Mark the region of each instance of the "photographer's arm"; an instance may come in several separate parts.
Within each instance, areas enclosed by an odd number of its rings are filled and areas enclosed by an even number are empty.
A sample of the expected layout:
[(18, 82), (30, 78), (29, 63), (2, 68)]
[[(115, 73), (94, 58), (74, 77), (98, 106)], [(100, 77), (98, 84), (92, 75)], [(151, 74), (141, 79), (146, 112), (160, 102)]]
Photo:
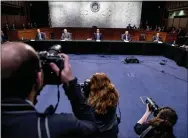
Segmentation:
[(64, 58), (64, 68), (60, 73), (59, 69), (55, 64), (51, 63), (51, 66), (58, 76), (60, 75), (61, 76), (61, 80), (63, 84), (63, 87), (67, 96), (71, 103), (73, 112), (77, 119), (74, 122), (74, 126), (71, 127), (74, 128), (75, 128), (81, 132), (79, 133), (85, 134), (92, 133), (97, 131), (96, 121), (95, 119), (94, 112), (90, 106), (86, 104), (86, 101), (81, 92), (80, 88), (77, 87), (77, 79), (73, 77), (72, 73), (71, 66), (69, 63), (69, 60), (67, 55), (63, 54), (60, 55)]
[(145, 113), (142, 117), (137, 123), (142, 124), (147, 121), (147, 120), (150, 115), (150, 113), (146, 112)]
[(151, 110), (150, 112), (148, 104), (147, 105), (146, 112), (145, 113), (142, 117), (136, 124), (134, 127), (134, 129), (136, 133), (136, 134), (140, 135), (142, 132), (148, 128), (148, 125), (146, 124), (145, 123), (150, 115), (151, 114)]
[(74, 115), (80, 120), (94, 121), (95, 122), (94, 112), (91, 107), (87, 104), (85, 99), (82, 93), (81, 94), (81, 89), (78, 87), (76, 87), (77, 83), (77, 79), (76, 78), (63, 85), (63, 87), (67, 96), (71, 103), (73, 112), (74, 112)]

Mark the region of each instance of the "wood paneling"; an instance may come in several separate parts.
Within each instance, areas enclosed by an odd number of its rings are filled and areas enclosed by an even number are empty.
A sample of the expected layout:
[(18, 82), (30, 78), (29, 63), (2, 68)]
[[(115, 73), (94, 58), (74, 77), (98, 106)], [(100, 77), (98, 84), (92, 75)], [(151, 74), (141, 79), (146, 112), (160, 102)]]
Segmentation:
[(186, 28), (188, 22), (188, 18), (181, 18), (180, 21), (179, 27)]
[(3, 13), (2, 11), (1, 15), (2, 13), (1, 18), (1, 28), (3, 28), (6, 22), (7, 23), (9, 24), (9, 27), (11, 27), (13, 23), (16, 25), (16, 28), (20, 28), (24, 22), (24, 24), (27, 24), (28, 23), (28, 19), (27, 16), (28, 18), (27, 12), (28, 8), (27, 10), (27, 3), (29, 2), (23, 1), (2, 1), (1, 3), (3, 4), (0, 6), (3, 6), (1, 7), (6, 6), (6, 7), (9, 11), (10, 8), (10, 11), (12, 7), (22, 8), (24, 9), (24, 13), (22, 15), (21, 13), (17, 15), (13, 15), (12, 13)]
[[(72, 33), (72, 39), (75, 40), (85, 40), (93, 37), (93, 33), (97, 31), (91, 28), (67, 28), (68, 30), (68, 32)], [(22, 36), (25, 39), (35, 39), (36, 33), (37, 35), (36, 29), (25, 29), (27, 30), (23, 30), (9, 31), (8, 35), (11, 42), (12, 41), (21, 40)], [(121, 38), (121, 33), (122, 35), (125, 31), (125, 29), (111, 28), (101, 28), (100, 31), (103, 35), (104, 40), (120, 40)], [(152, 37), (158, 32), (151, 31), (147, 31), (133, 30), (135, 31), (130, 31), (130, 35), (131, 35), (133, 41), (139, 41), (139, 37), (141, 33), (144, 33), (146, 36), (146, 41), (152, 41)], [(55, 37), (55, 39), (61, 39), (61, 36), (63, 28), (41, 28), (41, 32), (47, 33), (46, 34), (47, 39), (50, 39), (50, 33), (54, 33)], [(160, 32), (160, 34), (162, 38), (163, 41), (167, 40), (166, 35), (167, 37), (167, 33), (165, 32)]]
[(173, 19), (168, 19), (168, 23), (167, 28), (171, 28), (173, 25)]
[(178, 28), (179, 28), (179, 26), (180, 18), (174, 18), (173, 25), (173, 27)]

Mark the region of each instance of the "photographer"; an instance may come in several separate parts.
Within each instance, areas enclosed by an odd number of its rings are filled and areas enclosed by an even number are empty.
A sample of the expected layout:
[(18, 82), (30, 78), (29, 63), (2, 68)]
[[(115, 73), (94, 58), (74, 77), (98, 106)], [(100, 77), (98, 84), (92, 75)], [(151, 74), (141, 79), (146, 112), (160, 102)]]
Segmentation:
[(87, 137), (97, 132), (96, 122), (92, 108), (86, 104), (85, 98), (82, 95), (80, 89), (76, 89), (77, 79), (73, 77), (71, 68), (68, 56), (64, 54), (60, 54), (64, 59), (64, 67), (62, 71), (53, 63), (50, 64), (51, 67), (61, 79), (62, 84), (64, 89), (67, 96), (70, 101), (74, 115), (66, 113), (58, 114), (46, 114), (38, 113), (35, 109), (34, 105), (36, 102), (36, 97), (39, 93), (43, 85), (43, 71), (42, 71), (38, 55), (34, 49), (28, 45), (23, 43), (7, 43), (2, 45), (1, 71), (2, 71), (2, 113), (2, 138), (48, 138), (71, 137), (71, 138), (78, 137)]
[[(147, 120), (151, 113), (148, 103), (147, 106), (146, 111), (142, 118), (138, 121), (134, 127), (135, 132), (139, 135), (140, 135), (140, 138), (176, 138), (175, 137), (173, 133), (173, 126), (175, 125), (178, 118), (176, 112), (172, 109), (168, 107), (160, 108), (159, 109), (157, 114), (156, 117), (152, 118), (151, 120)], [(142, 137), (141, 136), (142, 134)]]
[(87, 98), (88, 104), (92, 106), (93, 107), (95, 111), (95, 115), (100, 132), (98, 136), (98, 137), (102, 137), (115, 138), (117, 137), (119, 131), (118, 126), (118, 122), (116, 114), (116, 109), (118, 104), (119, 98), (118, 92), (117, 91), (114, 86), (111, 82), (107, 75), (106, 75), (103, 73), (97, 73), (93, 75), (92, 75), (90, 79), (89, 85), (88, 96), (86, 96)]

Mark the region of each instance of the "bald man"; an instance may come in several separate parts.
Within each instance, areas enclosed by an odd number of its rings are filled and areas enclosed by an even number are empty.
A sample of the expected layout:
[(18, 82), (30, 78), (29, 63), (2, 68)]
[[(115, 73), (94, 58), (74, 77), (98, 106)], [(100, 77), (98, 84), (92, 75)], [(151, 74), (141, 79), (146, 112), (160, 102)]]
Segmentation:
[(51, 67), (57, 75), (61, 75), (60, 76), (63, 86), (65, 93), (70, 101), (74, 115), (66, 113), (58, 114), (39, 114), (35, 108), (36, 97), (39, 93), (43, 85), (43, 79), (42, 70), (40, 65), (39, 58), (35, 50), (30, 46), (23, 43), (12, 43), (8, 43), (2, 44), (2, 56), (1, 60), (2, 82), (2, 92), (1, 90), (2, 98), (1, 108), (2, 110), (1, 114), (2, 120), (2, 138), (44, 138), (75, 137), (81, 137), (91, 135), (97, 131), (96, 123), (93, 111), (90, 106), (86, 105), (86, 102), (80, 90), (76, 88), (77, 83), (77, 79), (73, 77), (72, 72), (70, 65), (68, 56), (64, 54), (60, 54), (64, 59), (64, 68), (60, 73), (58, 67), (53, 63), (50, 64)]
[(40, 31), (40, 29), (37, 29), (37, 33), (35, 39), (36, 40), (45, 40), (46, 38), (46, 37), (45, 33)]
[(160, 37), (160, 33), (157, 33), (156, 36), (153, 36), (152, 41), (154, 42), (158, 42), (162, 41), (162, 38)]
[(66, 30), (68, 29), (64, 29), (61, 37), (61, 40), (71, 40), (72, 39), (71, 34)]

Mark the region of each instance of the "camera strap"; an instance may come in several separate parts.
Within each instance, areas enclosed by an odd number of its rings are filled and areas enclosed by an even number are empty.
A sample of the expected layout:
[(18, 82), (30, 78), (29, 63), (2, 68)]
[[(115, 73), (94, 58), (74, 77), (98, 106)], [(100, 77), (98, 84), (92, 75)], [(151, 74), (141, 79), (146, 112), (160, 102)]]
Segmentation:
[(121, 112), (119, 104), (119, 101), (117, 104), (119, 115), (118, 117), (117, 115), (118, 123), (119, 125), (121, 122)]
[(60, 98), (60, 94), (59, 85), (57, 85), (57, 91), (58, 89), (57, 94), (57, 102), (54, 108), (53, 104), (52, 106), (51, 104), (48, 108), (47, 107), (44, 113), (46, 115), (51, 115), (55, 113), (57, 108), (59, 104)]

